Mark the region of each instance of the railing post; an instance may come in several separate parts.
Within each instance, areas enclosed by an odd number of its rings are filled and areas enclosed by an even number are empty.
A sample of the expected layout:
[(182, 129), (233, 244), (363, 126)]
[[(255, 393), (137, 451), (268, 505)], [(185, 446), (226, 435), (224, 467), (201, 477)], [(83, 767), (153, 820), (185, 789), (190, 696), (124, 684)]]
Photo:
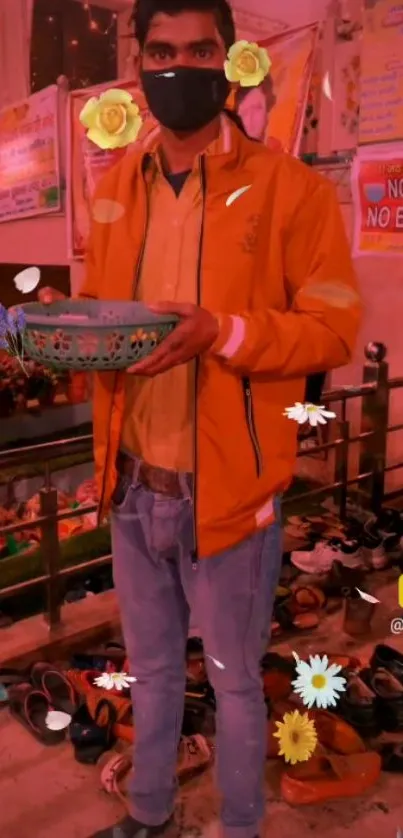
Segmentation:
[(60, 601), (58, 579), (58, 574), (60, 566), (60, 544), (58, 534), (58, 523), (57, 519), (58, 505), (57, 488), (47, 487), (40, 490), (40, 516), (46, 519), (41, 526), (41, 545), (42, 558), (48, 578), (46, 586), (46, 593), (47, 605), (45, 618), (51, 630), (59, 625), (61, 620), (60, 613)]
[(389, 407), (388, 364), (385, 360), (387, 351), (384, 344), (376, 342), (370, 342), (365, 349), (366, 360), (363, 370), (363, 383), (375, 383), (376, 388), (372, 393), (362, 396), (361, 432), (372, 432), (372, 435), (362, 440), (360, 445), (359, 474), (370, 472), (372, 477), (359, 483), (359, 487), (368, 499), (370, 508), (375, 514), (379, 514), (382, 506), (384, 491), (386, 458), (387, 454), (387, 434)]
[(338, 438), (342, 440), (335, 448), (334, 478), (336, 483), (341, 483), (340, 487), (334, 490), (334, 501), (339, 507), (339, 516), (342, 521), (346, 519), (347, 499), (347, 491), (349, 452), (349, 421), (343, 420), (338, 423)]

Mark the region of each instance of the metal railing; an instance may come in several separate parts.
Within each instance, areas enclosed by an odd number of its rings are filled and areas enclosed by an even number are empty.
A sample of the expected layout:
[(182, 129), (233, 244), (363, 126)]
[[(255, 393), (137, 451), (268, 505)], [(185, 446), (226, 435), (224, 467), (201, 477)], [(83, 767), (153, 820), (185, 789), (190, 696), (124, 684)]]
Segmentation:
[[(323, 404), (339, 404), (336, 438), (315, 447), (314, 453), (334, 451), (334, 481), (328, 484), (284, 499), (284, 505), (297, 500), (309, 500), (331, 493), (337, 501), (341, 520), (346, 517), (347, 500), (350, 487), (357, 486), (360, 493), (360, 502), (377, 514), (385, 500), (391, 500), (403, 494), (403, 488), (385, 494), (385, 474), (403, 467), (403, 461), (387, 466), (387, 434), (403, 430), (403, 423), (389, 427), (389, 394), (392, 389), (403, 388), (403, 378), (389, 379), (385, 345), (371, 342), (366, 348), (362, 384), (339, 388), (323, 393)], [(24, 465), (33, 461), (43, 463), (44, 484), (39, 493), (40, 501), (39, 516), (29, 522), (29, 529), (40, 529), (40, 548), (43, 567), (43, 575), (0, 589), (0, 600), (21, 594), (40, 584), (46, 587), (46, 608), (45, 617), (51, 630), (59, 626), (61, 618), (60, 582), (69, 577), (111, 563), (111, 555), (102, 556), (67, 568), (61, 568), (61, 544), (58, 531), (58, 522), (96, 512), (96, 505), (58, 512), (58, 491), (52, 484), (52, 460), (67, 455), (81, 454), (92, 461), (92, 435), (86, 435), (0, 452), (0, 477), (2, 469)], [(361, 397), (360, 433), (351, 436), (351, 423), (347, 416), (348, 402)], [(359, 473), (350, 478), (349, 457), (351, 444), (359, 444)], [(27, 521), (0, 528), (0, 535), (6, 536), (27, 530)], [(297, 456), (303, 456), (306, 452), (301, 450)]]

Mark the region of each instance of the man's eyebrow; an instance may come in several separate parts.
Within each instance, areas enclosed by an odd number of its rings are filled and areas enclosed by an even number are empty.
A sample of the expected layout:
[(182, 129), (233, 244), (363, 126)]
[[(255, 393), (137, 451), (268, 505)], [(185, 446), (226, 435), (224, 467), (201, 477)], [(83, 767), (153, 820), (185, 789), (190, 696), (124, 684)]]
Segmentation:
[[(213, 38), (205, 38), (189, 42), (189, 43), (182, 45), (185, 49), (204, 48), (218, 47), (218, 42)], [(146, 43), (146, 50), (153, 50), (157, 49), (169, 51), (173, 51), (178, 49), (178, 45), (175, 45), (166, 41), (162, 41), (157, 39), (152, 39)]]
[(174, 50), (176, 47), (168, 42), (155, 39), (151, 39), (153, 40), (148, 41), (145, 47), (146, 50), (157, 49)]

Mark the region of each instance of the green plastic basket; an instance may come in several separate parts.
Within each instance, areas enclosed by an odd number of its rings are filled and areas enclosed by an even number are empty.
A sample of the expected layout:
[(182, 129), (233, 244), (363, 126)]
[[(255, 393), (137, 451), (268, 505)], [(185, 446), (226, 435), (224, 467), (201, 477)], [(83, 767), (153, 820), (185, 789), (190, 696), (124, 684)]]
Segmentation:
[(30, 303), (20, 306), (25, 315), (26, 325), (23, 337), (24, 355), (46, 366), (59, 370), (71, 369), (78, 371), (105, 370), (123, 370), (148, 356), (167, 336), (177, 326), (178, 318), (174, 315), (156, 315), (139, 302), (117, 302), (86, 300), (66, 300), (47, 305)]

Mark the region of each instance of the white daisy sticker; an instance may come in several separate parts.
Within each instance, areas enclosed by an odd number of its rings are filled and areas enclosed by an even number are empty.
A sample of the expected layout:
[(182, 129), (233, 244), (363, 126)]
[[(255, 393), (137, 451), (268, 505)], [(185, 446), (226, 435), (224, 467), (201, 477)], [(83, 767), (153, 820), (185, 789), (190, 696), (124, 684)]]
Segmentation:
[(328, 419), (336, 418), (336, 414), (332, 411), (327, 411), (324, 405), (316, 405), (309, 403), (303, 403), (297, 402), (291, 407), (287, 407), (283, 415), (301, 425), (307, 422), (314, 427), (327, 424)]
[(136, 682), (137, 678), (130, 676), (124, 672), (105, 672), (94, 679), (94, 684), (99, 687), (109, 690), (115, 689), (121, 691), (130, 687), (130, 684)]
[(343, 667), (336, 664), (329, 665), (329, 660), (325, 654), (322, 659), (319, 655), (310, 656), (309, 663), (300, 659), (297, 654), (293, 652), (296, 663), (296, 670), (298, 677), (292, 684), (295, 693), (299, 695), (305, 705), (309, 710), (315, 705), (319, 708), (325, 708), (336, 705), (341, 693), (346, 689), (346, 679), (337, 675)]

